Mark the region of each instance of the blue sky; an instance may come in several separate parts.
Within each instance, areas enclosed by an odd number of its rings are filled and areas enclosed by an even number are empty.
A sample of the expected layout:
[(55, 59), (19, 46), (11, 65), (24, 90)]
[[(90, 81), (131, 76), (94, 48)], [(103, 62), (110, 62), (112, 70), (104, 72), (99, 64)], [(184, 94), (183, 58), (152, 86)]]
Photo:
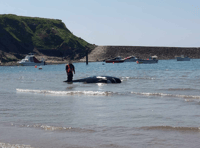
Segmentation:
[(22, 16), (39, 17), (44, 18), (61, 19), (69, 30), (75, 35), (83, 39), (92, 44), (101, 45), (106, 45), (139, 46), (156, 46), (179, 47), (200, 47), (200, 0), (5, 0), (7, 1), (0, 0), (0, 14), (14, 14)]

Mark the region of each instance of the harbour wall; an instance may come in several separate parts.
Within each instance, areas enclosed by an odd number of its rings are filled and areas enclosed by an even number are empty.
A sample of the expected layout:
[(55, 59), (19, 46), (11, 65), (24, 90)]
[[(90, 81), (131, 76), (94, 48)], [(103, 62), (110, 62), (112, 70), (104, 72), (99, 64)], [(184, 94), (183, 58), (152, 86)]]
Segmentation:
[[(114, 58), (115, 57), (120, 56), (124, 58), (132, 55), (138, 57), (142, 59), (145, 59), (155, 55), (158, 56), (158, 59), (174, 59), (177, 57), (175, 56), (180, 56), (182, 55), (187, 56), (191, 58), (198, 59), (200, 58), (200, 48), (198, 47), (157, 47), (139, 46), (97, 46), (93, 51), (89, 53), (88, 58), (89, 61), (102, 61), (108, 59)], [(81, 61), (85, 61), (86, 57), (85, 57), (80, 60)]]

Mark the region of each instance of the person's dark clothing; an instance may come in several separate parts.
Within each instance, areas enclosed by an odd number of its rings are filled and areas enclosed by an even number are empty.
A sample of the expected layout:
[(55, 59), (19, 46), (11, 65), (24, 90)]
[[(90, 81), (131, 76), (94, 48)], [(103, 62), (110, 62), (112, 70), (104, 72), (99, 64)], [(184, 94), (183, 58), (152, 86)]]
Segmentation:
[(68, 80), (66, 81), (71, 82), (72, 82), (73, 78), (73, 73), (69, 73), (68, 72), (67, 77)]
[(68, 75), (68, 80), (66, 81), (71, 82), (73, 79), (73, 71), (75, 75), (75, 68), (73, 64), (67, 64), (65, 70), (66, 68), (67, 77)]

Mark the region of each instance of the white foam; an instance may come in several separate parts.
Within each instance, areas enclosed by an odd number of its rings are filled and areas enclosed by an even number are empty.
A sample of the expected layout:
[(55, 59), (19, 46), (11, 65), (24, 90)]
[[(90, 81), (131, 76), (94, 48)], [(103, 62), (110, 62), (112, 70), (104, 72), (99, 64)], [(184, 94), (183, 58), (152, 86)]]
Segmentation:
[(174, 97), (185, 98), (200, 99), (200, 96), (186, 95), (172, 94), (158, 93), (152, 93), (138, 92), (130, 92), (133, 94), (139, 95), (154, 96), (159, 96)]
[(69, 130), (73, 128), (71, 127), (59, 127), (51, 126), (44, 125), (40, 126), (40, 127), (47, 131), (48, 130), (52, 131), (59, 130)]
[(32, 125), (21, 125), (21, 127), (32, 128), (40, 128), (46, 131), (70, 131), (68, 130), (75, 132), (95, 132), (95, 130), (89, 129), (80, 128), (66, 127), (52, 126), (40, 124), (36, 124)]
[(31, 145), (27, 145), (21, 144), (23, 145), (17, 144), (16, 144), (2, 143), (0, 141), (0, 147), (3, 148), (35, 148), (30, 146)]
[(20, 92), (24, 92), (39, 93), (46, 94), (61, 95), (105, 95), (105, 96), (113, 94), (111, 93), (113, 92), (109, 92), (93, 91), (60, 91), (44, 90), (39, 90), (23, 89), (16, 89), (16, 91)]

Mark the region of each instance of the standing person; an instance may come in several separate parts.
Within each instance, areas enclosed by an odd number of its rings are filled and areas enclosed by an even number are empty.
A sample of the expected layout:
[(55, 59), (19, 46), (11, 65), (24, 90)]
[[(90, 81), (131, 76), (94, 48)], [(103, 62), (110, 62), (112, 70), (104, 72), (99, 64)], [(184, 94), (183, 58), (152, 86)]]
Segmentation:
[(71, 61), (70, 60), (68, 64), (66, 64), (66, 67), (65, 67), (68, 78), (67, 82), (71, 82), (73, 79), (73, 71), (75, 75), (75, 68)]

